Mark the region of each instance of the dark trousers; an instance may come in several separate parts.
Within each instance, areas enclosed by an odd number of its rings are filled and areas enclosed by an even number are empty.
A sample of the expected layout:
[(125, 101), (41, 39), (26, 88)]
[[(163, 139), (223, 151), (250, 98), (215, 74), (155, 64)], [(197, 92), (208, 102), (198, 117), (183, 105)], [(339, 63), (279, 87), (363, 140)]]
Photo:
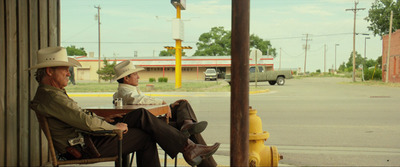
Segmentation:
[[(175, 121), (176, 126), (174, 126), (178, 129), (180, 129), (183, 124), (184, 119), (185, 120), (192, 120), (197, 123), (197, 119), (195, 114), (190, 104), (186, 101), (181, 101), (178, 105), (171, 109), (172, 117), (170, 120), (173, 125)], [(208, 158), (203, 160), (198, 166), (199, 167), (217, 166), (217, 164), (212, 156)], [(206, 145), (206, 143), (201, 134), (194, 134), (196, 135), (191, 135), (190, 138), (194, 143), (202, 144)]]
[[(163, 121), (152, 115), (151, 113), (144, 109), (137, 109), (127, 114), (122, 118), (115, 119), (115, 123), (120, 122), (126, 123), (128, 126), (128, 132), (124, 135), (122, 143), (123, 145), (123, 156), (133, 152), (136, 152), (138, 166), (160, 166), (156, 142), (172, 159), (184, 148), (187, 143), (187, 138), (179, 131), (175, 128), (169, 126)], [(100, 153), (102, 157), (113, 156), (117, 155), (117, 137), (92, 137), (93, 142)]]

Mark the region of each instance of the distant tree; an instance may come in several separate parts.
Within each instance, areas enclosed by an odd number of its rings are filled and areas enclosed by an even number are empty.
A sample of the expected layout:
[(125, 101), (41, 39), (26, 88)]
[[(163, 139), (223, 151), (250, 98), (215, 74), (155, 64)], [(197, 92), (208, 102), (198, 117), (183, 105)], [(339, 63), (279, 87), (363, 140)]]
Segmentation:
[(163, 50), (161, 51), (160, 51), (159, 55), (160, 57), (167, 56), (173, 56), (175, 52), (175, 49), (172, 54), (172, 50)]
[(276, 57), (276, 49), (274, 48), (272, 48), (270, 41), (265, 41), (256, 35), (252, 34), (251, 36), (250, 34), (250, 47), (252, 47), (260, 50), (263, 54), (264, 55), (270, 55), (274, 57)]
[(193, 56), (223, 56), (230, 55), (231, 47), (231, 32), (229, 31), (224, 30), (224, 27), (214, 27), (212, 28), (211, 28), (210, 32), (204, 33), (200, 35), (199, 40), (196, 44), (197, 48), (197, 49)]
[(370, 22), (368, 29), (373, 32), (374, 36), (378, 35), (382, 37), (383, 35), (388, 34), (389, 30), (390, 18), (390, 14), (392, 10), (393, 12), (393, 17), (392, 30), (400, 29), (400, 2), (398, 1), (396, 2), (392, 0), (376, 0), (372, 5), (368, 12), (368, 16), (364, 19), (369, 22)]
[(71, 45), (71, 46), (66, 47), (68, 57), (69, 56), (87, 56), (87, 54), (83, 47), (79, 48), (78, 47), (77, 49), (75, 45)]
[[(356, 51), (355, 64), (357, 69), (361, 63), (362, 64), (363, 63), (365, 59), (360, 55), (362, 54), (358, 54)], [(353, 66), (353, 52), (351, 52), (348, 62), (346, 63), (346, 67), (348, 68)]]
[[(213, 27), (209, 32), (201, 34), (197, 43), (196, 42), (197, 49), (193, 56), (224, 56), (231, 55), (231, 31), (224, 30), (224, 27)], [(276, 49), (272, 47), (270, 41), (265, 41), (261, 38), (254, 34), (249, 36), (250, 44), (250, 48), (255, 48), (260, 50), (264, 55), (269, 54), (276, 58)]]
[(366, 69), (370, 67), (373, 67), (379, 63), (377, 61), (372, 59), (367, 59), (369, 60), (366, 60), (364, 69)]
[(382, 67), (382, 56), (379, 56), (376, 61), (377, 61), (379, 69), (380, 68)]
[(114, 62), (110, 64), (106, 59), (103, 60), (104, 64), (104, 67), (97, 71), (97, 74), (99, 74), (101, 79), (105, 80), (106, 81), (110, 80), (110, 84), (115, 75), (114, 66), (116, 65), (116, 61), (114, 61)]
[[(160, 57), (169, 56), (175, 56), (175, 49), (167, 49), (169, 50), (164, 50), (160, 51), (159, 55)], [(182, 52), (182, 56), (186, 56), (186, 52)]]
[(340, 66), (339, 65), (338, 71), (344, 72), (346, 68), (346, 65), (344, 61)]

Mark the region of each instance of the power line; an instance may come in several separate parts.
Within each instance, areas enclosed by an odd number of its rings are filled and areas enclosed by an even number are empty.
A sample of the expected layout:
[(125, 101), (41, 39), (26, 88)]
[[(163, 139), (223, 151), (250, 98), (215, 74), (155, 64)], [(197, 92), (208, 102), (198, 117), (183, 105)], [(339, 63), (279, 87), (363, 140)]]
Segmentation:
[[(153, 43), (153, 41), (147, 42), (141, 42), (143, 41), (139, 42), (116, 42), (112, 41), (108, 42), (103, 42), (103, 41), (100, 43), (105, 44), (103, 43), (114, 44), (159, 44), (172, 43), (174, 43), (170, 41), (164, 42), (158, 42), (154, 41)], [(64, 41), (61, 43), (96, 43), (96, 44), (99, 42), (92, 42), (86, 41), (88, 42), (71, 41)], [(184, 42), (187, 43), (197, 43), (195, 42)]]
[[(336, 33), (334, 34), (325, 34), (317, 35), (313, 35), (313, 37), (321, 37), (332, 36), (336, 36), (349, 35), (353, 33)], [(300, 36), (296, 37), (281, 37), (267, 38), (267, 40), (280, 40), (291, 39), (302, 38), (305, 36)]]
[(303, 53), (304, 52), (298, 53), (298, 54), (294, 56), (288, 53), (283, 49), (281, 50), (287, 55), (293, 57), (298, 57), (302, 55)]
[(66, 39), (68, 40), (79, 35), (80, 34), (91, 29), (88, 28), (91, 27), (97, 24), (95, 23), (93, 24), (91, 24), (86, 27), (80, 31), (76, 33), (68, 38)]

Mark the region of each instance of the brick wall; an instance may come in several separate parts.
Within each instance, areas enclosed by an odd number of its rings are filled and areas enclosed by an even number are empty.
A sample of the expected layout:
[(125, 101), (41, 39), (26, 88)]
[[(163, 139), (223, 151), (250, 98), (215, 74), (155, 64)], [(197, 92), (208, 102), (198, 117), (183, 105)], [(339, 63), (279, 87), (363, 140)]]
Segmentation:
[[(400, 29), (391, 34), (391, 40), (389, 66), (389, 76), (388, 78), (389, 82), (400, 82)], [(382, 62), (383, 66), (382, 73), (382, 81), (385, 82), (386, 80), (386, 68), (385, 63), (386, 65), (386, 59), (388, 52), (388, 40), (389, 36), (385, 35), (384, 37), (383, 35), (383, 43)]]

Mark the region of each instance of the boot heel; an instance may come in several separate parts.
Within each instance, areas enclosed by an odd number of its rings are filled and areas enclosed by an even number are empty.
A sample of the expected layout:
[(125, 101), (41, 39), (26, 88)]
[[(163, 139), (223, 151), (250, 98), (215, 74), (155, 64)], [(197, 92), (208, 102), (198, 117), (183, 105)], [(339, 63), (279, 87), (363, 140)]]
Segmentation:
[(197, 157), (193, 159), (193, 161), (187, 163), (192, 166), (196, 166), (200, 164), (202, 160), (201, 156), (197, 156)]

